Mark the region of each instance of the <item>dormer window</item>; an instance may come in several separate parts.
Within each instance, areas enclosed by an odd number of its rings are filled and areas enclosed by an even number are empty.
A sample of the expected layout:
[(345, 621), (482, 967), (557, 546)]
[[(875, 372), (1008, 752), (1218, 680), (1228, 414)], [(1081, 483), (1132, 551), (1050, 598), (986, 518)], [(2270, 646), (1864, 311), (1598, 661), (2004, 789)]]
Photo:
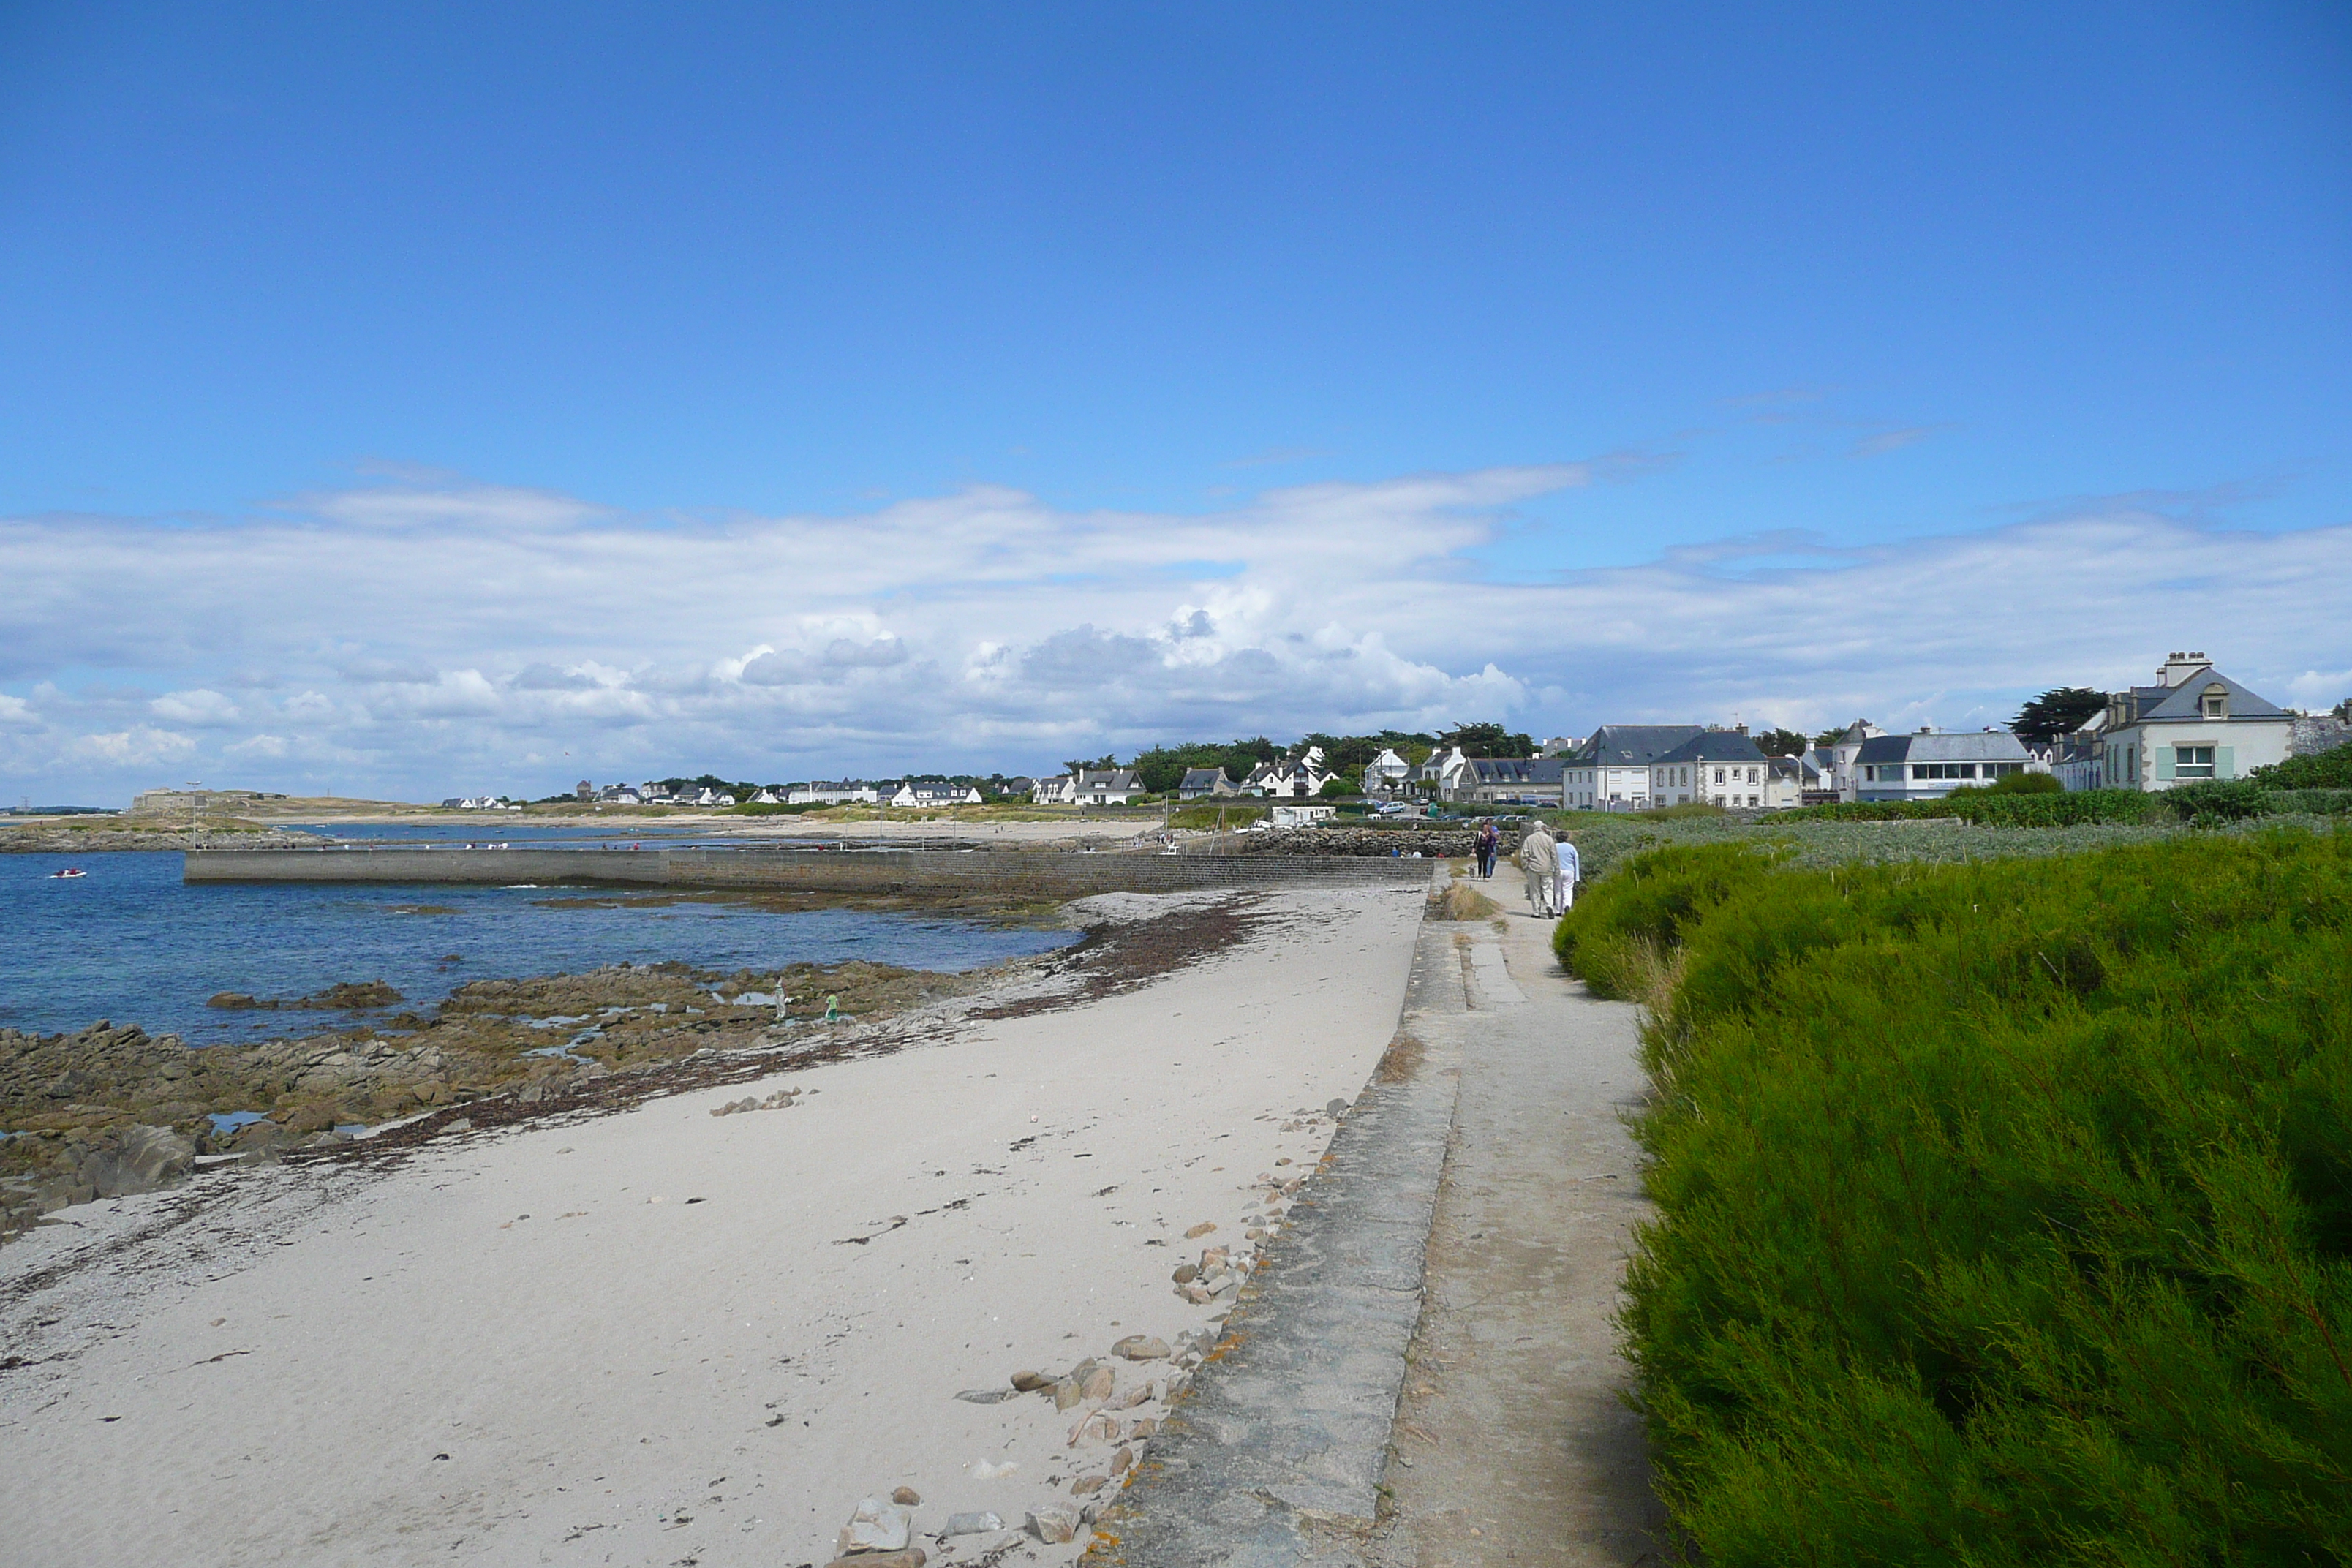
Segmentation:
[(2205, 719), (2226, 719), (2228, 715), (2228, 703), (2227, 688), (2218, 683), (2207, 687), (2200, 697), (2200, 712)]

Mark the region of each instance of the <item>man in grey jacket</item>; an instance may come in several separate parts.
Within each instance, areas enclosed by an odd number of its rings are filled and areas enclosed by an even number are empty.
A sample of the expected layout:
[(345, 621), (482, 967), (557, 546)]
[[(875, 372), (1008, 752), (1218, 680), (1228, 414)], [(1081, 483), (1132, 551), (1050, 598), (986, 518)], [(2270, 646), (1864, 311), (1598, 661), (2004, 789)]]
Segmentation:
[(1558, 864), (1556, 842), (1546, 826), (1538, 821), (1523, 840), (1517, 856), (1526, 877), (1528, 896), (1532, 911), (1540, 918), (1550, 918), (1558, 912), (1554, 905)]

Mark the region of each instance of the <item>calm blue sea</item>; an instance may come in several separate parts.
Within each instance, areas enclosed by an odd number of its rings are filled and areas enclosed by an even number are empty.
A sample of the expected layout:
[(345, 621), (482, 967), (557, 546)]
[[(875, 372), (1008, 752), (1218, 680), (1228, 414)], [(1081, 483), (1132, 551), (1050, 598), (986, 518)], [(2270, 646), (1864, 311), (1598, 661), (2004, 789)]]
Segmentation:
[[(341, 1014), (236, 1013), (205, 1008), (206, 998), (224, 990), (291, 998), (339, 982), (387, 981), (415, 1006), (433, 1005), (466, 981), (575, 972), (614, 963), (678, 960), (721, 970), (863, 960), (954, 973), (1070, 942), (1072, 932), (998, 929), (973, 922), (837, 910), (785, 914), (723, 901), (593, 908), (547, 908), (547, 902), (596, 895), (582, 889), (408, 886), (184, 885), (178, 852), (0, 856), (0, 1026), (43, 1034), (77, 1029), (101, 1019), (209, 1044), (331, 1026)], [(88, 872), (82, 879), (55, 880), (49, 874), (70, 864)], [(518, 827), (478, 839), (521, 843), (527, 835)]]

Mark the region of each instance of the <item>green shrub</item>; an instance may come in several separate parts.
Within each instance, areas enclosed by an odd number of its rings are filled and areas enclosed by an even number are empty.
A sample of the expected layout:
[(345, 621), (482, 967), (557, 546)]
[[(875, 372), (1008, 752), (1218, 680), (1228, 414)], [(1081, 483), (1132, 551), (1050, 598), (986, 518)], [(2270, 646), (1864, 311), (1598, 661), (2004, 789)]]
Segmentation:
[(2177, 785), (2160, 796), (2166, 807), (2176, 818), (2198, 826), (2214, 826), (2223, 822), (2245, 820), (2270, 814), (2274, 808), (2271, 793), (2252, 780), (2204, 780)]
[(2273, 789), (2352, 789), (2352, 744), (2342, 744), (2322, 752), (2289, 758), (2279, 763), (2255, 768), (2249, 776), (2254, 781)]
[(2003, 775), (1988, 787), (1988, 793), (1999, 795), (2037, 795), (2063, 793), (2063, 787), (2053, 773), (2021, 771)]
[(1736, 892), (1761, 884), (1778, 858), (1769, 845), (1715, 843), (1663, 847), (1628, 860), (1614, 875), (1592, 886), (1555, 925), (1552, 942), (1562, 966), (1580, 975), (1596, 994), (1612, 998), (1643, 998), (1662, 951), (1678, 943), (1684, 931)]
[(1997, 786), (2015, 778), (2047, 778), (2045, 774), (2019, 774), (1999, 781), (1993, 789), (1959, 788), (1942, 799), (1903, 802), (1853, 802), (1798, 808), (1780, 815), (1779, 820), (1889, 821), (1952, 817), (1980, 824), (2021, 826), (2059, 826), (2105, 823), (2144, 824), (2157, 816), (2156, 796), (2137, 791), (2115, 790), (2069, 792), (2041, 787), (2004, 791)]
[(1642, 942), (1667, 954), (1672, 994), (1644, 1026), (1644, 1053), (1658, 1092), (1638, 1123), (1657, 1216), (1640, 1231), (1624, 1322), (1652, 1433), (1661, 1496), (1714, 1564), (2339, 1563), (2352, 1562), (2352, 832), (2187, 834), (2099, 853), (1979, 865), (1782, 869), (1723, 845), (1661, 851), (1631, 861), (1563, 921), (1562, 951), (1580, 967), (1606, 964)]

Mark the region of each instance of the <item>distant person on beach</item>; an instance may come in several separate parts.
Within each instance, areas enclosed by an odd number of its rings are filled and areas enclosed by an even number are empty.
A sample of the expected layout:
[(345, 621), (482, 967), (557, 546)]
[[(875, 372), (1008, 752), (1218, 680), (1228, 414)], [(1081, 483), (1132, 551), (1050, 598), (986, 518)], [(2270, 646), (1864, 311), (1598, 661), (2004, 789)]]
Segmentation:
[(1531, 910), (1538, 918), (1549, 918), (1557, 912), (1553, 906), (1558, 871), (1557, 846), (1548, 828), (1539, 820), (1520, 845), (1517, 858), (1527, 879), (1527, 891)]
[(1475, 845), (1478, 876), (1483, 879), (1492, 879), (1498, 851), (1499, 833), (1490, 819), (1482, 823), (1475, 837)]
[(1556, 891), (1554, 909), (1556, 913), (1564, 914), (1572, 907), (1576, 885), (1580, 879), (1580, 856), (1574, 843), (1562, 837), (1557, 843), (1555, 853), (1557, 865)]

